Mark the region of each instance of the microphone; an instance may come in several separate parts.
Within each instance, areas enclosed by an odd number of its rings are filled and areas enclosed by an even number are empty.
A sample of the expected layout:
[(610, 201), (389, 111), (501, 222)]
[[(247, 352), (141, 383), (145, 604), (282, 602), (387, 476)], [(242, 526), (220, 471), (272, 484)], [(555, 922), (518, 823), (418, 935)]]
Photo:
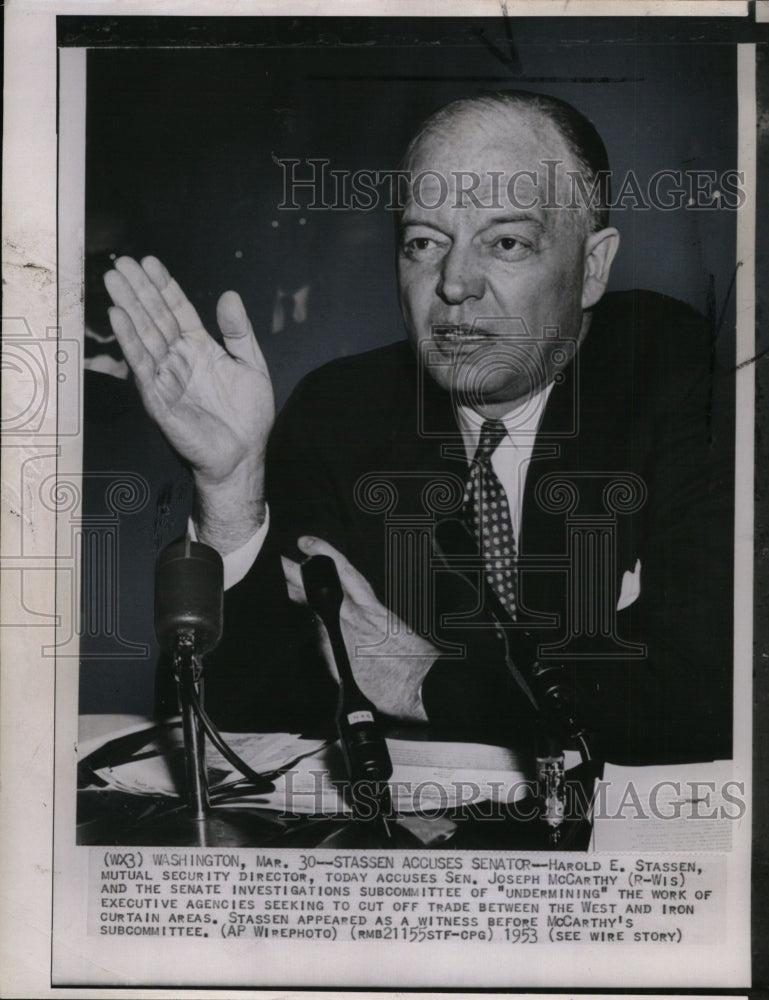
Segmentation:
[[(531, 678), (524, 675), (520, 668), (521, 663), (528, 664), (533, 658), (525, 649), (521, 629), (517, 626), (513, 629), (514, 621), (496, 593), (486, 580), (477, 543), (464, 522), (456, 518), (447, 518), (436, 522), (434, 536), (436, 545), (447, 566), (461, 574), (474, 589), (478, 582), (484, 605), (502, 632), (507, 653), (507, 665), (514, 678), (536, 710), (540, 710), (541, 706), (530, 685)], [(516, 641), (515, 657), (512, 648), (512, 634), (514, 630)], [(526, 639), (531, 637), (525, 633)]]
[(474, 585), (473, 569), (479, 569), (480, 589), (485, 605), (501, 630), (505, 642), (507, 665), (515, 680), (533, 702), (537, 720), (536, 770), (543, 804), (542, 818), (549, 828), (550, 844), (557, 847), (561, 837), (560, 829), (565, 817), (565, 776), (562, 732), (577, 741), (584, 762), (591, 759), (587, 733), (578, 727), (573, 716), (573, 691), (560, 665), (544, 666), (537, 660), (533, 636), (529, 631), (518, 626), (486, 579), (478, 562), (480, 558), (476, 542), (464, 523), (456, 518), (447, 518), (435, 524), (435, 541), (448, 567), (451, 555), (455, 557), (459, 565), (452, 566)]
[(155, 631), (161, 648), (171, 654), (183, 724), (188, 797), (190, 810), (196, 819), (204, 819), (209, 807), (207, 775), (205, 761), (205, 734), (224, 758), (260, 792), (272, 791), (275, 787), (269, 777), (253, 770), (225, 741), (203, 707), (202, 656), (216, 647), (222, 637), (224, 592), (222, 559), (216, 550), (205, 544), (191, 541), (189, 537), (171, 544), (161, 552), (156, 563), (155, 590)]
[(352, 787), (353, 809), (359, 817), (371, 816), (371, 800), (364, 797), (356, 787), (361, 782), (374, 790), (375, 804), (381, 809), (390, 805), (389, 790), (386, 783), (392, 774), (392, 765), (386, 742), (379, 728), (376, 708), (361, 691), (354, 677), (340, 626), (340, 610), (344, 594), (334, 560), (329, 556), (317, 555), (302, 563), (301, 570), (304, 587), (309, 606), (321, 619), (327, 631), (339, 676), (339, 698), (337, 708), (336, 723), (347, 770)]
[(189, 646), (192, 654), (200, 656), (216, 647), (221, 639), (223, 624), (223, 564), (219, 553), (211, 547), (186, 538), (168, 546), (159, 556), (156, 565), (155, 590), (155, 631), (161, 648), (174, 654), (181, 642)]
[(223, 617), (223, 564), (219, 553), (205, 544), (190, 541), (188, 537), (168, 546), (159, 556), (156, 565), (155, 590), (155, 630), (160, 646), (172, 655), (174, 675), (177, 681), (185, 745), (185, 766), (189, 809), (194, 819), (203, 822), (209, 810), (208, 783), (206, 770), (203, 725), (208, 721), (201, 707), (202, 669), (201, 656), (217, 645), (222, 635)]
[(477, 544), (464, 522), (456, 518), (447, 518), (435, 523), (435, 541), (447, 565), (461, 573), (474, 586), (476, 577), (472, 570), (479, 570), (480, 589), (485, 605), (498, 625), (503, 629), (511, 659), (510, 666), (515, 678), (530, 697), (533, 691), (535, 706), (543, 713), (548, 731), (546, 738), (552, 745), (552, 729), (554, 725), (563, 728), (570, 736), (578, 741), (583, 755), (590, 759), (586, 732), (578, 726), (573, 716), (574, 692), (561, 663), (544, 664), (537, 660), (535, 638), (529, 630), (515, 622), (483, 574)]

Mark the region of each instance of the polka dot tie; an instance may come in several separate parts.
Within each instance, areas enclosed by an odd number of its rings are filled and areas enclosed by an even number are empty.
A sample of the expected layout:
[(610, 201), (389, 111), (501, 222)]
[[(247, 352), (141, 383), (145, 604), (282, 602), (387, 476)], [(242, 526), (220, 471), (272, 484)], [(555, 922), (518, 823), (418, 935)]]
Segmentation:
[(505, 425), (499, 421), (486, 421), (482, 426), (479, 443), (471, 465), (464, 498), (465, 519), (479, 543), (479, 550), (484, 560), (486, 580), (493, 589), (510, 615), (514, 618), (516, 613), (516, 577), (515, 568), (516, 548), (508, 501), (504, 490), (491, 464), (491, 458), (506, 433)]

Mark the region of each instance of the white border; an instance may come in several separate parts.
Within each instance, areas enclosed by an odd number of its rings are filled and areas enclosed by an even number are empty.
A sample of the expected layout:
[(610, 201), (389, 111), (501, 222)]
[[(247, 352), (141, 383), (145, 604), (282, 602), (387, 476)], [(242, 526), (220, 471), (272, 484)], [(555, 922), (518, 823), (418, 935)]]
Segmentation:
[[(13, 103), (6, 103), (4, 198), (4, 316), (24, 316), (37, 339), (56, 322), (56, 238), (52, 227), (56, 192), (55, 14), (159, 14), (198, 15), (299, 14), (364, 15), (368, 14), (496, 16), (500, 4), (475, 0), (426, 4), (410, 1), (356, 3), (296, 3), (204, 2), (194, 3), (120, 2), (68, 3), (51, 0), (12, 0), (7, 10), (6, 85), (13, 84)], [(48, 989), (50, 948), (53, 734), (53, 659), (40, 657), (40, 645), (54, 642), (53, 630), (36, 625), (32, 629), (3, 630), (2, 715), (0, 754), (5, 790), (2, 815), (3, 843), (0, 873), (3, 896), (0, 965), (3, 969), (3, 996), (168, 996), (165, 991), (113, 989)], [(49, 408), (41, 431), (43, 448), (3, 449), (3, 568), (13, 570), (14, 558), (37, 559), (45, 570), (47, 554), (53, 551), (55, 525), (52, 517), (35, 518), (35, 534), (26, 531), (24, 552), (16, 552), (19, 512), (26, 516), (20, 487), (21, 463), (33, 458), (33, 473), (47, 476), (55, 444), (55, 414)], [(567, 6), (550, 2), (508, 3), (507, 12), (529, 16), (610, 15), (698, 16), (747, 15), (747, 4), (731, 0), (704, 3), (676, 0), (655, 3), (615, 2), (590, 3), (576, 0)], [(753, 318), (753, 209), (740, 213), (739, 258), (743, 263), (738, 276), (739, 359), (752, 358)], [(753, 402), (753, 368), (748, 364), (740, 372), (739, 435), (738, 474), (747, 470), (752, 482)], [(2, 621), (24, 621), (29, 610), (51, 609), (51, 571), (39, 594), (25, 594), (23, 604), (11, 586), (2, 590)], [(740, 624), (736, 653), (750, 672), (752, 591), (746, 587), (734, 601)], [(738, 492), (737, 552), (752, 565), (752, 493)], [(750, 706), (745, 717), (737, 716), (737, 751), (742, 760), (750, 761)], [(745, 925), (744, 897), (731, 899), (739, 941), (749, 943), (749, 925)], [(755, 150), (740, 146), (740, 163), (755, 196)], [(59, 702), (59, 736), (70, 740), (73, 717), (66, 700)], [(740, 102), (740, 136), (755, 118), (755, 110)], [(184, 991), (189, 996), (244, 996), (242, 991)], [(740, 51), (740, 76), (750, 75), (749, 55)], [(66, 451), (59, 460), (64, 468), (75, 453)], [(616, 981), (626, 982), (622, 965), (615, 970)], [(13, 395), (6, 389), (5, 405), (13, 407)], [(19, 706), (34, 706), (35, 711), (19, 711)], [(734, 675), (747, 676), (736, 664)], [(140, 969), (146, 956), (136, 955)], [(251, 990), (244, 995), (265, 995)]]
[(531, 17), (637, 16), (660, 17), (736, 17), (748, 15), (748, 0), (572, 0), (566, 4), (558, 0), (425, 0), (323, 0), (319, 3), (311, 0), (228, 0), (225, 4), (219, 0), (10, 0), (9, 9), (23, 12), (90, 15), (100, 14), (123, 15), (202, 16), (294, 15), (301, 16), (382, 16), (405, 17), (441, 16), (496, 17), (501, 13)]

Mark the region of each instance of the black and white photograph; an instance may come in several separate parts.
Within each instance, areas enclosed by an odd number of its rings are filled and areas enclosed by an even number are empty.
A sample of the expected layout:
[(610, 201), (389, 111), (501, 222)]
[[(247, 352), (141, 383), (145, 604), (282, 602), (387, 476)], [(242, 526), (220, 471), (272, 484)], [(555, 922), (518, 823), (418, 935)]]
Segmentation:
[(747, 990), (769, 980), (759, 892), (769, 856), (761, 846), (764, 676), (761, 552), (760, 470), (761, 316), (769, 22), (764, 4), (668, 3), (648, 5), (523, 3), (401, 7), (198, 10), (126, 3), (93, 8), (13, 3), (7, 79), (32, 79), (18, 54), (35, 39), (48, 56), (7, 116), (3, 433), (3, 772), (27, 782), (4, 801), (5, 949), (23, 938), (13, 922), (32, 910), (46, 969), (16, 949), (7, 996), (23, 995), (35, 975), (42, 996), (242, 989)]

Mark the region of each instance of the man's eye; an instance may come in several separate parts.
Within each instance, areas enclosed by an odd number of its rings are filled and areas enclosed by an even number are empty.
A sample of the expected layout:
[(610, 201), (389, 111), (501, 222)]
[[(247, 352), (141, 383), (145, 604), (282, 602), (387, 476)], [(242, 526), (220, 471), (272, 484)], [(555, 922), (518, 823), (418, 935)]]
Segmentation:
[(407, 241), (407, 246), (415, 250), (425, 250), (429, 248), (431, 244), (434, 244), (434, 241), (426, 237), (417, 237)]
[(431, 257), (441, 252), (441, 244), (434, 238), (423, 236), (416, 236), (404, 240), (402, 246), (403, 251), (406, 256), (413, 259), (422, 259), (426, 257)]
[(522, 259), (529, 255), (533, 249), (532, 244), (516, 236), (500, 236), (492, 243), (492, 250), (494, 254), (504, 261), (514, 261)]

